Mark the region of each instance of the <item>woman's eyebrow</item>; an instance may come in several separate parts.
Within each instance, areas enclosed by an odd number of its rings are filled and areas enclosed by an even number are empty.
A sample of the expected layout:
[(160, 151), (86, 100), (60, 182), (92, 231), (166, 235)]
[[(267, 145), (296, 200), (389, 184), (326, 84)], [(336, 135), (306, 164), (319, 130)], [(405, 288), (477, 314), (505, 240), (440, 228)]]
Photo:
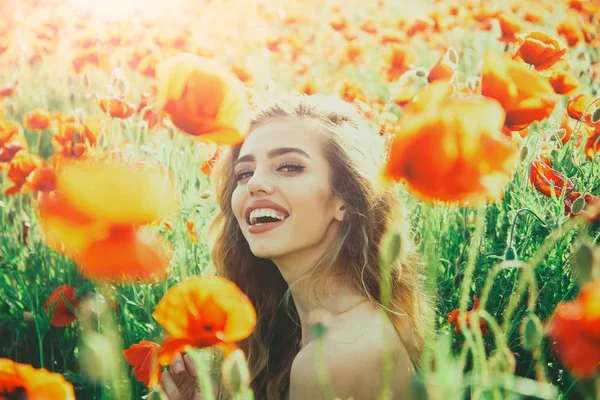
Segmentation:
[[(270, 150), (267, 154), (267, 158), (272, 158), (288, 153), (296, 153), (310, 159), (311, 157), (304, 151), (298, 148), (288, 147), (280, 147), (282, 148), (277, 148)], [(255, 157), (251, 154), (246, 155), (241, 157), (236, 160), (235, 165), (239, 163), (244, 162), (255, 161)]]

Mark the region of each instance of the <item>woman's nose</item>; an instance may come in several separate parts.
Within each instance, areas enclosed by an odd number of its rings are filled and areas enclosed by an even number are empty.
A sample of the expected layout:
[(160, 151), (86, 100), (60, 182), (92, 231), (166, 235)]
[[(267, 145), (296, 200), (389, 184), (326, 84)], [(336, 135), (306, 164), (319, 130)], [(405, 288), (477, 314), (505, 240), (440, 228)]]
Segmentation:
[(247, 187), (249, 194), (254, 195), (258, 194), (260, 192), (267, 194), (273, 193), (273, 185), (269, 181), (268, 177), (257, 169), (254, 172), (247, 183)]

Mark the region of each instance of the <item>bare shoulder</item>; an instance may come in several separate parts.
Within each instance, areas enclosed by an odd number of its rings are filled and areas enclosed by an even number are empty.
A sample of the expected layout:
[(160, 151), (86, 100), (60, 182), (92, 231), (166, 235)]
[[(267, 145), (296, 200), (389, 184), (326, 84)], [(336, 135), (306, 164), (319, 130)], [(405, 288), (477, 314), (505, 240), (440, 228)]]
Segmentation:
[(382, 382), (384, 351), (390, 351), (393, 364), (393, 387), (394, 399), (407, 399), (405, 393), (408, 389), (411, 375), (414, 369), (404, 345), (395, 332), (391, 323), (383, 313), (380, 315), (360, 313), (338, 321), (328, 330), (321, 343), (311, 342), (298, 353), (292, 365), (290, 388), (290, 400), (313, 398), (321, 398), (322, 389), (319, 379), (319, 369), (315, 366), (320, 365), (320, 370), (325, 370), (330, 383), (331, 394), (342, 399), (364, 400), (376, 398)]

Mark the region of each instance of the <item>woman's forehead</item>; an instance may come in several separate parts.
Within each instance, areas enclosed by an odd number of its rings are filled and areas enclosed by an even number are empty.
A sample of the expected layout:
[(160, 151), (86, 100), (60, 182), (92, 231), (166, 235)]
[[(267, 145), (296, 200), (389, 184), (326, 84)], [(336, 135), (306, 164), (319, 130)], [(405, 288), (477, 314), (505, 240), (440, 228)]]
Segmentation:
[(248, 154), (252, 154), (258, 156), (265, 154), (271, 149), (281, 147), (295, 147), (300, 148), (307, 152), (317, 152), (320, 150), (322, 141), (320, 133), (315, 125), (298, 117), (282, 118), (270, 120), (259, 125), (250, 132), (245, 139), (240, 149), (239, 157)]

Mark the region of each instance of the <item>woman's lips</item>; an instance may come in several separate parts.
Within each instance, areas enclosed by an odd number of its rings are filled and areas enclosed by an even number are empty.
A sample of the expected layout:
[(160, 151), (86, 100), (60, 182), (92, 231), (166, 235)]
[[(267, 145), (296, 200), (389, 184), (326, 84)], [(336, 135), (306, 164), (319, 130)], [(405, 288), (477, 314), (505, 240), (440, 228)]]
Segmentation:
[(253, 234), (257, 234), (269, 231), (276, 228), (282, 224), (287, 220), (287, 218), (281, 221), (264, 223), (260, 225), (249, 225), (248, 230), (249, 233)]

